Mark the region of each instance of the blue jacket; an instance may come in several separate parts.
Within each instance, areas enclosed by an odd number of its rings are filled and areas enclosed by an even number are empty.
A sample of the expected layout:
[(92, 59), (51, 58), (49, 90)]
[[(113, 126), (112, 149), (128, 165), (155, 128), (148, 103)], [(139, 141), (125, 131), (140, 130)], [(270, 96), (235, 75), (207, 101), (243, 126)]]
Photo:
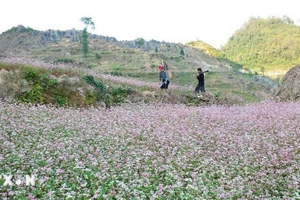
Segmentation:
[(163, 82), (167, 81), (168, 80), (167, 73), (165, 71), (161, 71), (159, 74), (159, 80)]

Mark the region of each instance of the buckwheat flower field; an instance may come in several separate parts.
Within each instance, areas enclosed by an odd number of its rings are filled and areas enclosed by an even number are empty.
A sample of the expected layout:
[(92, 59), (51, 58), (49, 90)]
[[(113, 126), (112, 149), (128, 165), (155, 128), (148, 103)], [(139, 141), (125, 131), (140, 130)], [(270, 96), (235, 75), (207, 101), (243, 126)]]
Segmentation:
[[(131, 104), (115, 107), (110, 110), (92, 109), (59, 108), (44, 106), (33, 106), (0, 102), (0, 175), (0, 199), (194, 199), (300, 199), (300, 102), (288, 103), (267, 101), (261, 103), (242, 106), (224, 106), (190, 107), (182, 105), (160, 104), (143, 105)], [(28, 185), (16, 178), (35, 175), (34, 184)]]

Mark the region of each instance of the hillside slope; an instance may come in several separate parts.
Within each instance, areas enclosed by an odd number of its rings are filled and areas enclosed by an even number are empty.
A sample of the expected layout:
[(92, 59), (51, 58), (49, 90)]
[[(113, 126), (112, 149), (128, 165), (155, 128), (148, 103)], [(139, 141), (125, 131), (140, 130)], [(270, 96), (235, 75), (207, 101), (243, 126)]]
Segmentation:
[(39, 31), (19, 25), (5, 32), (0, 35), (0, 55), (3, 57), (11, 56), (22, 57), (47, 62), (56, 63), (61, 62), (73, 65), (77, 67), (89, 68), (98, 73), (124, 77), (142, 81), (157, 83), (158, 79), (158, 74), (157, 67), (161, 62), (162, 59), (166, 59), (173, 73), (173, 78), (170, 85), (177, 85), (187, 88), (185, 94), (192, 94), (197, 82), (195, 76), (197, 67), (202, 67), (204, 70), (209, 69), (211, 73), (206, 76), (206, 83), (207, 91), (213, 95), (242, 99), (244, 101), (257, 101), (269, 98), (274, 94), (277, 84), (271, 81), (266, 78), (251, 74), (244, 74), (240, 72), (238, 68), (232, 66), (232, 63), (216, 58), (204, 51), (191, 45), (186, 45), (175, 43), (160, 42), (154, 40), (146, 41), (141, 38), (131, 41), (117, 41), (114, 37), (109, 37), (89, 34), (89, 42), (90, 52), (86, 58), (83, 57), (81, 50), (80, 37), (81, 31), (74, 30), (61, 31), (57, 30)]
[[(49, 61), (53, 61), (65, 58), (78, 63), (83, 62), (95, 66), (108, 67), (107, 62), (111, 63), (116, 62), (123, 66), (128, 67), (133, 65), (139, 65), (136, 67), (143, 67), (149, 59), (156, 65), (160, 64), (162, 57), (168, 60), (170, 65), (174, 65), (175, 68), (197, 67), (200, 66), (205, 67), (209, 65), (217, 70), (221, 70), (225, 67), (228, 67), (226, 63), (223, 63), (200, 51), (182, 44), (154, 41), (156, 40), (146, 41), (141, 38), (139, 38), (133, 41), (117, 41), (115, 38), (91, 34), (89, 36), (89, 42), (90, 52), (88, 58), (83, 60), (81, 52), (80, 36), (81, 32), (75, 29), (63, 31), (55, 30), (39, 31), (19, 25), (5, 32), (0, 35), (0, 54), (6, 56), (6, 55), (23, 56)], [(183, 60), (180, 52), (181, 48), (184, 49), (185, 57)], [(98, 58), (94, 55), (99, 54)], [(147, 53), (149, 55), (143, 55)]]

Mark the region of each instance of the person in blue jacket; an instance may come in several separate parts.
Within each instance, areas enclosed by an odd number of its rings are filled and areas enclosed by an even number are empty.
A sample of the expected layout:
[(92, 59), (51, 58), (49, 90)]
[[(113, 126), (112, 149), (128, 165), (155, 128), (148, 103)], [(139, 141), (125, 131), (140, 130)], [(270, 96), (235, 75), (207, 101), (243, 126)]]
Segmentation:
[(170, 82), (167, 75), (166, 70), (165, 72), (164, 67), (163, 65), (159, 65), (159, 67), (158, 67), (160, 71), (159, 76), (160, 83), (159, 83), (160, 85), (160, 89), (161, 87), (163, 95), (164, 97), (165, 93), (167, 90)]

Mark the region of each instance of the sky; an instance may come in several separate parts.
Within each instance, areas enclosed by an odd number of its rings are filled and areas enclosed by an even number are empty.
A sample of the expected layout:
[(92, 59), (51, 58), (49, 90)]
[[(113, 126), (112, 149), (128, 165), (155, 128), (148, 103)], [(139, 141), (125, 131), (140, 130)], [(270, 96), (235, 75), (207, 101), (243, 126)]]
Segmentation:
[(84, 28), (84, 24), (79, 20), (83, 17), (91, 17), (95, 25), (95, 30), (88, 29), (89, 33), (112, 37), (118, 40), (134, 40), (138, 38), (142, 38), (148, 41), (153, 39), (159, 41), (171, 42), (184, 44), (191, 41), (200, 40), (211, 45), (217, 49), (226, 44), (229, 38), (239, 29), (252, 17), (256, 17), (267, 18), (273, 16), (278, 17), (289, 16), (296, 24), (300, 24), (299, 0), (80, 0), (52, 0), (48, 1), (30, 0), (4, 0), (1, 4), (0, 20), (1, 18), (0, 29), (1, 33), (19, 25), (32, 28), (36, 30), (43, 31), (51, 29), (64, 31), (72, 29), (81, 30)]

